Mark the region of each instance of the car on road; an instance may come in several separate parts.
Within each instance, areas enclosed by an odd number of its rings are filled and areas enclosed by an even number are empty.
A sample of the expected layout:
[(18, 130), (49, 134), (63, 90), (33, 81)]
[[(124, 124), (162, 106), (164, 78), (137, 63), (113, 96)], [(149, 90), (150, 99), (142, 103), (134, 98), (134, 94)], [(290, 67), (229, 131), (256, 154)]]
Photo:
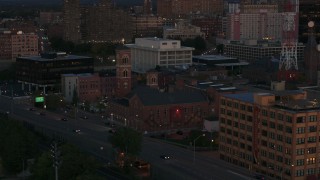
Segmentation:
[(61, 121), (67, 121), (67, 118), (63, 118), (65, 117), (61, 118)]
[(81, 131), (80, 129), (75, 129), (72, 131), (79, 134)]
[(88, 117), (86, 116), (81, 116), (82, 119), (88, 119)]
[(39, 115), (45, 116), (46, 114), (44, 112), (40, 112)]
[(36, 109), (34, 108), (29, 108), (29, 111), (36, 111)]
[(266, 179), (265, 176), (264, 176), (260, 174), (256, 174), (252, 177), (255, 179), (261, 180), (265, 180)]
[(167, 155), (160, 155), (161, 160), (162, 159), (167, 160), (171, 159), (171, 157)]
[(179, 130), (176, 132), (176, 134), (181, 135), (183, 135), (183, 131)]
[(116, 130), (115, 129), (111, 129), (110, 128), (109, 133), (113, 133), (112, 134), (116, 132)]

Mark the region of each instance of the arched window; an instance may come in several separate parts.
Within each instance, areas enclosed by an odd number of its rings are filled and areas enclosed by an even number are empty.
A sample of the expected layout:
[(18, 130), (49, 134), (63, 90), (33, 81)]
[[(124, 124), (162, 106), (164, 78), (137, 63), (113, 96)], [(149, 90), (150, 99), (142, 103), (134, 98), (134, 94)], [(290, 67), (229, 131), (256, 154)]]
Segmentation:
[(157, 82), (156, 81), (155, 77), (152, 77), (151, 82), (153, 83)]
[(129, 60), (129, 57), (127, 56), (123, 56), (122, 61), (123, 64), (127, 64)]
[(128, 77), (128, 73), (127, 70), (124, 70), (123, 73), (123, 77)]

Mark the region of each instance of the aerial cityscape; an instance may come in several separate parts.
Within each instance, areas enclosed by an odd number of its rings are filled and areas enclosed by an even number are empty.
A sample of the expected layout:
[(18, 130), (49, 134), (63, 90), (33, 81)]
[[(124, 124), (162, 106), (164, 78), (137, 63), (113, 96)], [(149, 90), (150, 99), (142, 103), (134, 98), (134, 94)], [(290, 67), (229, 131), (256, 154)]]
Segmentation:
[(129, 180), (133, 179), (168, 180), (182, 179), (187, 180), (316, 180), (320, 178), (320, 0), (312, 0), (49, 0), (0, 0), (0, 179), (9, 180)]

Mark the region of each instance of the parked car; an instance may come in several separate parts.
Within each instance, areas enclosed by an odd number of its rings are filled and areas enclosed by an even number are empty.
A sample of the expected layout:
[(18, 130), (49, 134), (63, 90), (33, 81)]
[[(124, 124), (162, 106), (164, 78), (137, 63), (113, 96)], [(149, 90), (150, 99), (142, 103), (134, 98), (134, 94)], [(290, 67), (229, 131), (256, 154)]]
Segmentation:
[(61, 118), (61, 121), (67, 121), (67, 118)]

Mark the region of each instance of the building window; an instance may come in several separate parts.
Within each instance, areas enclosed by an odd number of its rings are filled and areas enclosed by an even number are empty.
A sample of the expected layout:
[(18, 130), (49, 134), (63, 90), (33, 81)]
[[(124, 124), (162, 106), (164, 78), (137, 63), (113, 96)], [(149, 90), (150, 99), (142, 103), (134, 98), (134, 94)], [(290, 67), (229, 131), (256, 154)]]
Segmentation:
[(303, 138), (297, 138), (296, 143), (297, 144), (304, 144), (305, 143), (305, 139)]
[(312, 154), (316, 153), (316, 147), (310, 147), (312, 148), (307, 148), (307, 152), (308, 154)]
[(305, 133), (305, 128), (303, 127), (299, 127), (296, 129), (296, 133), (299, 134)]
[(307, 175), (311, 175), (315, 174), (315, 168), (310, 168), (309, 170), (308, 168), (306, 173)]
[(304, 164), (304, 159), (300, 159), (296, 160), (296, 166), (303, 166)]
[(265, 119), (262, 120), (262, 125), (267, 127), (268, 125), (268, 121)]
[(287, 126), (286, 127), (286, 133), (290, 133), (291, 135), (292, 131), (292, 128)]
[(225, 105), (226, 103), (224, 99), (222, 99), (221, 102), (222, 105)]
[(234, 103), (234, 108), (238, 109), (239, 104), (238, 103)]
[(123, 73), (123, 77), (128, 77), (128, 73), (127, 70), (124, 70)]
[(305, 117), (297, 117), (296, 122), (297, 123), (304, 123), (305, 121)]
[(309, 132), (316, 132), (317, 130), (317, 126), (309, 126), (308, 128)]
[(316, 122), (317, 120), (317, 116), (316, 115), (312, 115), (307, 118), (309, 118), (309, 122)]
[(308, 143), (315, 143), (316, 141), (316, 136), (311, 136), (313, 137), (308, 137)]
[(296, 175), (297, 177), (304, 176), (304, 171), (305, 170), (301, 169), (296, 171)]
[(292, 123), (292, 117), (290, 116), (286, 116), (286, 122)]
[(234, 118), (236, 118), (237, 120), (238, 116), (238, 112), (234, 112)]
[(241, 110), (246, 110), (246, 106), (243, 104), (241, 104), (240, 107)]
[(306, 162), (309, 166), (309, 164), (315, 164), (316, 162), (316, 158), (312, 157), (313, 158), (308, 158), (307, 157)]
[(263, 109), (262, 112), (263, 117), (264, 116), (268, 116), (268, 111)]
[(128, 57), (126, 56), (125, 55), (122, 59), (122, 63), (125, 64), (129, 63), (128, 62)]
[(273, 122), (269, 122), (269, 127), (275, 129), (275, 123)]
[(304, 155), (304, 153), (305, 149), (303, 148), (301, 149), (297, 149), (296, 152), (297, 155)]
[(275, 116), (275, 112), (270, 112), (270, 118), (273, 118), (274, 120)]

